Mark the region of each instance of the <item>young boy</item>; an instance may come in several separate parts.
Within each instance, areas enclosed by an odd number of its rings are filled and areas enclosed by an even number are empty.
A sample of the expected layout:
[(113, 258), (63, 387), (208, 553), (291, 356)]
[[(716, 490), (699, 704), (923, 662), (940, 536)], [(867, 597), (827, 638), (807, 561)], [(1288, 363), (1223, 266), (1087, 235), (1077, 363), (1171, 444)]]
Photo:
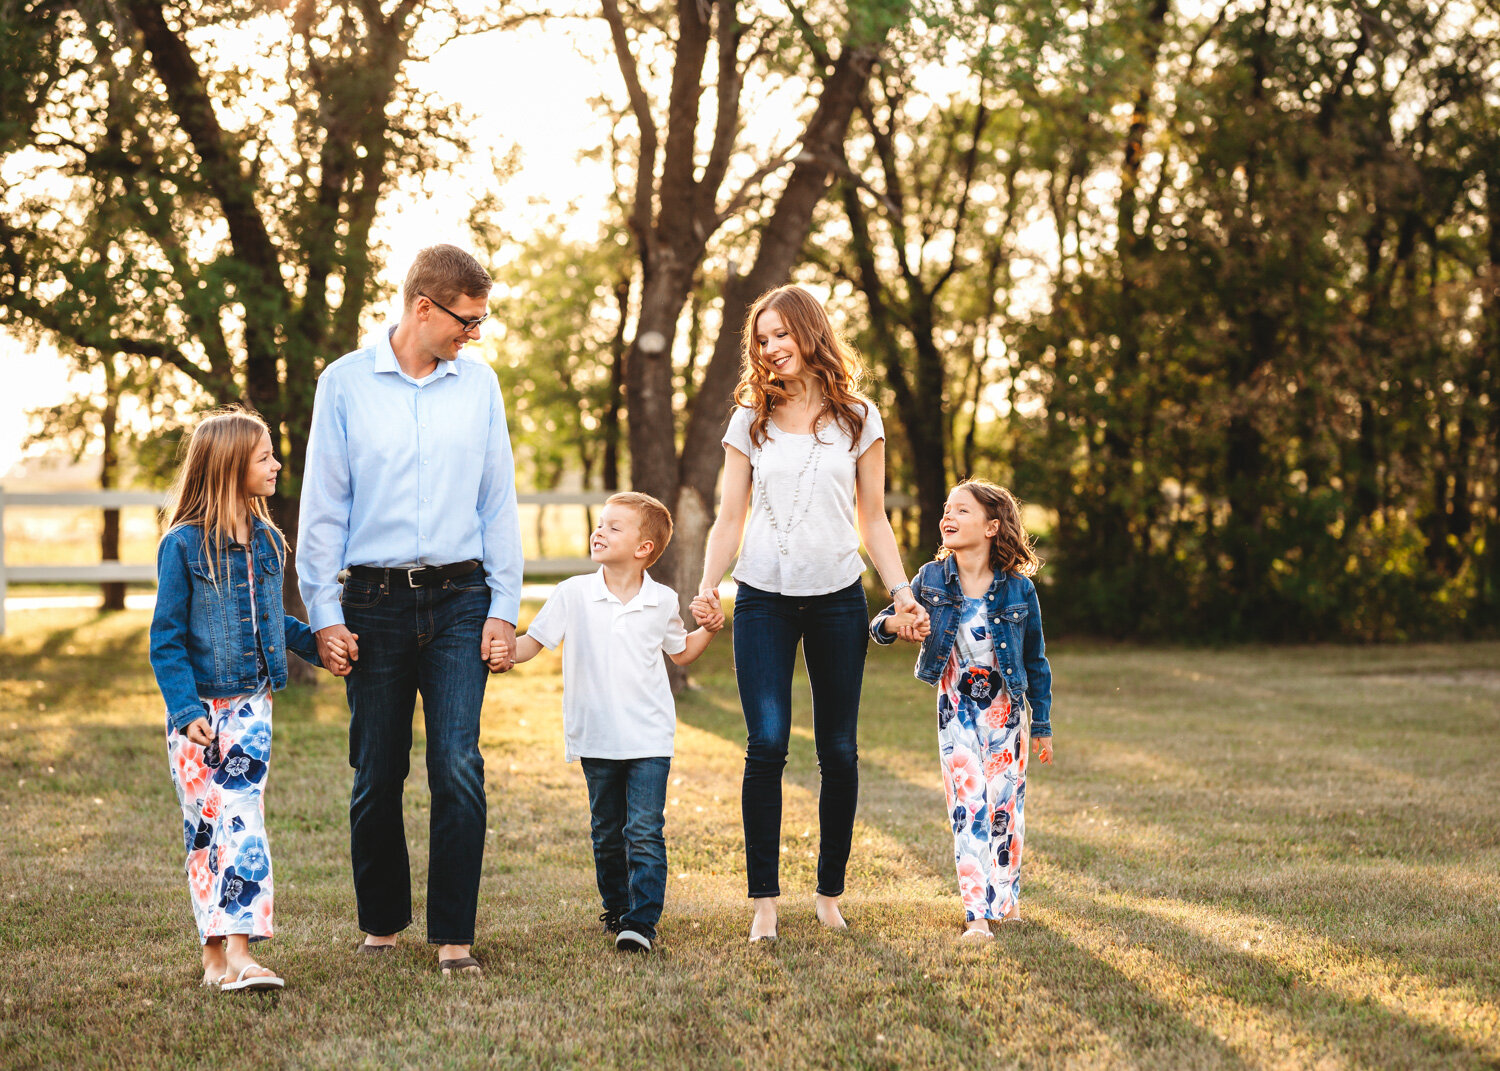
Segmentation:
[[(559, 584), (516, 645), (514, 662), (523, 662), (563, 641), (565, 759), (581, 761), (588, 789), (597, 885), (605, 907), (601, 919), (619, 951), (650, 951), (662, 909), (668, 871), (663, 833), (665, 800), (675, 729), (675, 710), (662, 652), (680, 666), (694, 662), (724, 623), (722, 614), (694, 614), (703, 624), (689, 635), (682, 621), (675, 592), (651, 579), (644, 571), (660, 557), (672, 535), (672, 518), (665, 505), (649, 495), (627, 491), (609, 497), (590, 540), (590, 556), (600, 567), (596, 573), (572, 577)], [(493, 664), (504, 660), (498, 645), (487, 653)]]

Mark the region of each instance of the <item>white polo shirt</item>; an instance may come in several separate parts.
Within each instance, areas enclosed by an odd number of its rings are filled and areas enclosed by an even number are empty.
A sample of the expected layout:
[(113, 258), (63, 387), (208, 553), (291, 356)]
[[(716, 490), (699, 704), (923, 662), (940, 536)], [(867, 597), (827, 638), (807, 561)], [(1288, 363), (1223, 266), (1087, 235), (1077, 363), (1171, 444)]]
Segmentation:
[(675, 730), (675, 706), (662, 654), (677, 654), (685, 650), (687, 634), (679, 612), (676, 592), (644, 575), (642, 586), (629, 603), (622, 603), (606, 586), (602, 568), (594, 574), (570, 577), (559, 584), (532, 622), (526, 633), (549, 650), (566, 641), (563, 653), (565, 756), (570, 762), (578, 758), (629, 759), (672, 755)]

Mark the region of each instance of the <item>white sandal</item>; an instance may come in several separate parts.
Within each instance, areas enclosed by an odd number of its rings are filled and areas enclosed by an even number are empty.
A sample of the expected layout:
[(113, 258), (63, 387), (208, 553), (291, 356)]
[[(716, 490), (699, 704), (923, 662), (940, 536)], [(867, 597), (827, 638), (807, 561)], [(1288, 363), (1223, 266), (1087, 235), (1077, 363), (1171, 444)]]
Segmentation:
[(247, 978), (246, 974), (255, 968), (266, 969), (257, 963), (253, 962), (246, 965), (241, 971), (234, 982), (221, 981), (220, 988), (222, 992), (279, 989), (284, 987), (284, 979), (274, 974), (264, 975)]

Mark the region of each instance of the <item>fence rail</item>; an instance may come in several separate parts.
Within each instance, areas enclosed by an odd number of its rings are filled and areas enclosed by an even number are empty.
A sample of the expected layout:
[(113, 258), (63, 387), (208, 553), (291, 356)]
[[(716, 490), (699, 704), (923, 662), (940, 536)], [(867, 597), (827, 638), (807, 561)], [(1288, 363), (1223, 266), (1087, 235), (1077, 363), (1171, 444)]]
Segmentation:
[[(0, 486), (0, 636), (5, 634), (5, 599), (9, 583), (44, 584), (82, 583), (97, 584), (116, 582), (150, 584), (156, 581), (155, 565), (105, 561), (91, 565), (45, 565), (7, 566), (5, 559), (4, 515), (7, 507), (82, 507), (109, 509), (146, 506), (162, 509), (166, 502), (166, 493), (146, 491), (82, 491), (10, 493)], [(568, 576), (590, 571), (595, 567), (588, 557), (552, 557), (528, 559), (524, 562), (524, 576)], [(518, 493), (518, 504), (543, 506), (558, 505), (602, 506), (610, 493), (601, 491), (557, 492)], [(887, 509), (909, 508), (913, 503), (908, 495), (887, 495)]]
[[(151, 584), (156, 582), (155, 563), (136, 564), (108, 561), (87, 565), (7, 565), (5, 559), (4, 515), (7, 508), (76, 507), (115, 509), (130, 507), (164, 508), (167, 496), (162, 492), (124, 491), (8, 492), (0, 485), (0, 635), (4, 635), (6, 627), (4, 603), (9, 584), (99, 584), (115, 582)], [(588, 557), (544, 557), (525, 560), (523, 572), (528, 576), (567, 576), (590, 571), (595, 567)], [(558, 505), (603, 506), (608, 492), (543, 492), (518, 494), (518, 504), (543, 506)]]

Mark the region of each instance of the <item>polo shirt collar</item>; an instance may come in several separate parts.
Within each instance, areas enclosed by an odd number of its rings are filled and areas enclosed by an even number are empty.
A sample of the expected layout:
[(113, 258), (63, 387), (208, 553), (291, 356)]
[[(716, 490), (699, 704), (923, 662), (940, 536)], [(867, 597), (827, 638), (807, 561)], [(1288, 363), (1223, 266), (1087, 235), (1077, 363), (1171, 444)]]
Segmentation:
[[(659, 606), (660, 600), (660, 587), (647, 573), (643, 573), (641, 588), (628, 604), (620, 604), (626, 606), (638, 604), (643, 608)], [(602, 565), (591, 577), (589, 588), (590, 597), (595, 600), (620, 602), (617, 596), (610, 592), (604, 578), (604, 569)]]
[(379, 373), (395, 373), (413, 383), (426, 383), (446, 375), (458, 375), (458, 359), (450, 361), (439, 361), (436, 368), (424, 380), (416, 380), (409, 376), (401, 369), (391, 344), (391, 337), (398, 324), (390, 324), (378, 331), (374, 340), (374, 372)]

